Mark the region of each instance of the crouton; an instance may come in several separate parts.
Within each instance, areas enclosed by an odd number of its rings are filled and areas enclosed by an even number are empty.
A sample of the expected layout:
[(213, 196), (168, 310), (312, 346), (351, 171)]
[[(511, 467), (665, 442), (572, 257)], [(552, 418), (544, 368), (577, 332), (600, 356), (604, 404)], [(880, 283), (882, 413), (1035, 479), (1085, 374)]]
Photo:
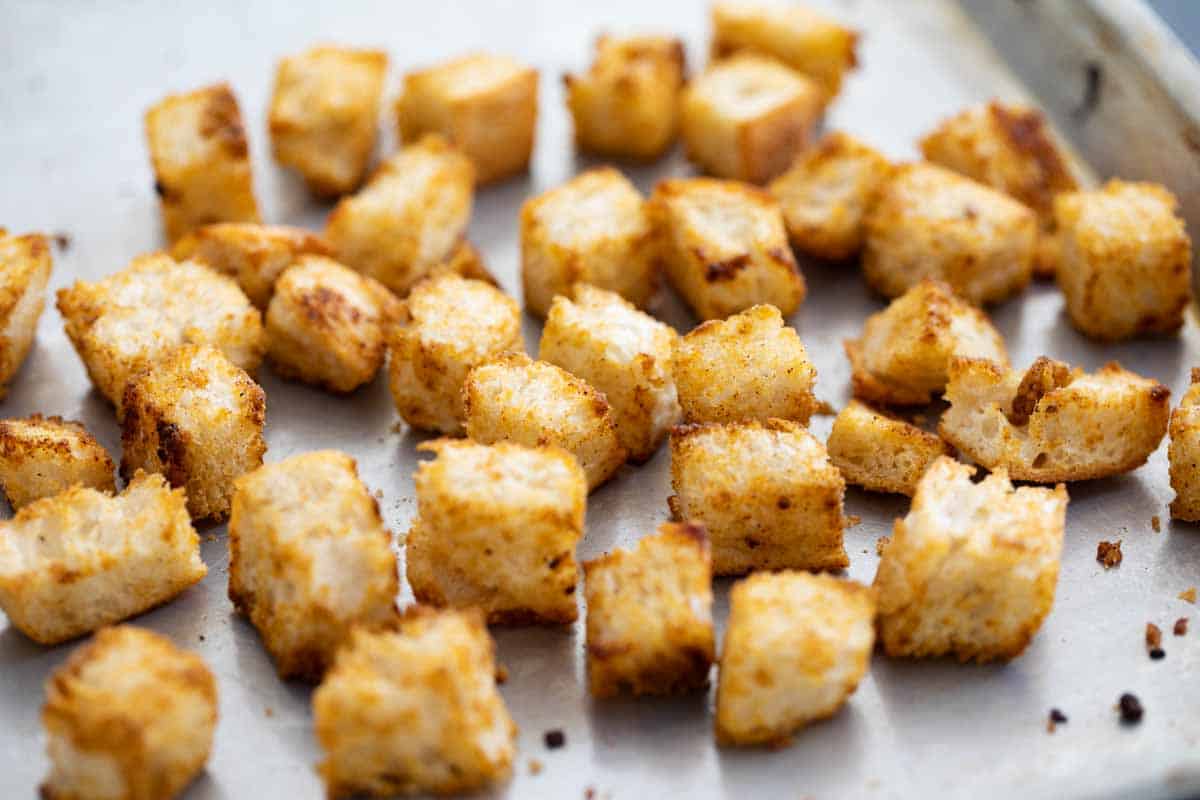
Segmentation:
[(974, 462), (990, 470), (1004, 468), (1014, 480), (1048, 483), (1102, 478), (1130, 471), (1142, 465), (1158, 446), (1167, 431), (1169, 415), (1169, 390), (1158, 382), (1126, 371), (1114, 362), (1091, 374), (1069, 370), (1066, 380), (1050, 386), (1031, 386), (1030, 375), (1042, 370), (1037, 362), (1026, 374), (986, 360), (955, 358), (951, 363), (945, 399), (951, 404), (940, 420), (939, 435)]
[(589, 491), (606, 482), (627, 458), (627, 453), (620, 443), (613, 414), (604, 395), (585, 382), (553, 364), (532, 360), (522, 353), (511, 353), (477, 367), (468, 374), (463, 389), (466, 434), (473, 440), (486, 444), (507, 440), (528, 446), (555, 445), (569, 452), (575, 457), (586, 474)]
[(679, 426), (671, 433), (671, 472), (674, 495), (667, 501), (676, 520), (702, 523), (709, 532), (713, 555), (713, 570), (715, 575), (737, 575), (760, 569), (838, 570), (849, 565), (843, 542), (844, 515), (842, 506), (845, 484), (839, 472), (829, 461), (824, 446), (797, 422), (773, 419), (721, 425), (717, 424)]
[(130, 625), (101, 629), (91, 641), (77, 650), (47, 679), (42, 717), (51, 769), (41, 788), (41, 796), (50, 800), (74, 800), (82, 798), (111, 798), (123, 800), (161, 800), (179, 795), (205, 765), (211, 749), (218, 715), (216, 680), (200, 656), (175, 646), (167, 637)]
[(1185, 393), (1178, 407), (1171, 413), (1169, 426), (1170, 440), (1168, 450), (1170, 482), (1175, 495), (1170, 507), (1172, 518), (1190, 521), (1200, 521), (1200, 369), (1192, 369), (1191, 384)]
[(0, 420), (0, 485), (11, 507), (16, 510), (36, 500), (56, 495), (75, 485), (111, 492), (115, 491), (114, 464), (108, 453), (85, 428), (80, 422), (34, 414), (27, 418)]
[(0, 400), (6, 398), (8, 387), (27, 356), (35, 340), (37, 324), (44, 306), (46, 288), (52, 268), (52, 259), (47, 238), (40, 234), (29, 234), (22, 236), (10, 236), (0, 227)]
[(1159, 184), (1112, 181), (1099, 190), (1060, 194), (1055, 201), (1058, 250), (1057, 280), (1064, 297), (1066, 310), (1074, 326), (1089, 337), (1109, 341), (1150, 334), (1175, 334), (1183, 324), (1184, 313), (1191, 300), (1191, 242), (1182, 219), (1178, 215), (1176, 197)]
[(782, 173), (807, 146), (822, 113), (823, 94), (817, 84), (774, 59), (746, 54), (713, 64), (688, 84), (680, 98), (680, 132), (688, 158), (707, 173), (717, 177), (762, 183)]
[(712, 613), (711, 556), (707, 535), (702, 526), (688, 523), (664, 523), (656, 534), (643, 537), (632, 550), (619, 549), (584, 564), (587, 617), (587, 658), (590, 692), (598, 698), (627, 693), (638, 695), (684, 693), (706, 688), (715, 650)]
[(527, 170), (533, 149), (538, 113), (538, 71), (507, 57), (483, 53), (474, 53), (428, 68), (408, 73), (404, 79), (403, 91), (395, 106), (399, 132), (404, 141), (411, 141), (430, 132), (443, 135), (471, 159), (479, 184), (487, 184)]
[(1037, 218), (1031, 210), (1008, 196), (944, 168), (923, 162), (896, 167), (880, 189), (878, 198), (867, 214), (862, 265), (867, 284), (887, 297), (897, 297), (926, 277), (942, 280), (968, 301), (977, 305), (998, 302), (1024, 289), (1030, 281), (1038, 233)]
[(639, 36), (617, 37), (602, 35), (595, 41), (595, 60), (586, 74), (564, 76), (568, 107), (574, 122), (574, 137), (577, 148), (600, 156), (625, 157), (641, 160), (654, 160), (670, 148), (676, 136), (679, 96), (685, 69), (685, 52), (682, 40), (660, 36)]
[(920, 480), (908, 515), (895, 523), (892, 536), (884, 548), (874, 582), (879, 602), (878, 634), (888, 656), (921, 657), (955, 656), (961, 661), (1009, 660), (1022, 653), (1051, 609), (1057, 584), (1068, 496), (1062, 483), (1055, 488), (1023, 487), (1015, 490), (1002, 467), (977, 484), (970, 480), (976, 469), (944, 456), (935, 461)]
[(538, 318), (545, 316), (555, 295), (570, 296), (573, 284), (586, 283), (618, 293), (639, 307), (646, 307), (655, 296), (659, 282), (656, 253), (652, 245), (653, 236), (642, 195), (620, 172), (608, 166), (582, 172), (566, 184), (525, 202), (521, 211), (521, 254), (524, 297), (527, 310)]
[(657, 185), (647, 207), (667, 277), (701, 319), (721, 319), (760, 303), (774, 304), (786, 317), (792, 314), (806, 297), (806, 285), (789, 247), (779, 205), (769, 194), (739, 183), (701, 178), (663, 180)]
[(355, 190), (362, 181), (375, 146), (381, 100), (389, 57), (384, 51), (320, 46), (281, 60), (277, 68), (268, 119), (273, 155), (279, 163), (297, 170), (314, 193), (320, 196), (334, 196)]
[(477, 611), (435, 611), (417, 606), (407, 612), (397, 632), (354, 631), (347, 646), (338, 653), (335, 664), (313, 696), (314, 728), (325, 757), (318, 767), (329, 798), (363, 795), (383, 797), (419, 793), (448, 794), (476, 790), (504, 780), (510, 775), (517, 730), (496, 687), (493, 643)]
[(186, 511), (184, 491), (170, 489), (162, 476), (137, 473), (122, 493), (114, 497), (80, 485), (22, 507), (12, 519), (0, 522), (0, 605), (14, 627), (39, 644), (56, 644), (128, 618), (169, 601), (205, 576), (207, 570), (200, 558), (199, 540)]
[(414, 477), (419, 511), (406, 541), (407, 575), (417, 601), (440, 607), (480, 608), (492, 624), (553, 624), (574, 622), (578, 615), (575, 596), (577, 580), (576, 545), (582, 537), (587, 490), (585, 474), (568, 452), (552, 447), (531, 448), (504, 442), (488, 446), (460, 440), (441, 440), (420, 445), (420, 449), (436, 453), (437, 459), (421, 463)]
[(786, 746), (794, 732), (810, 723), (833, 716), (853, 693), (869, 667), (875, 636), (876, 597), (872, 590), (853, 581), (789, 570), (774, 574), (758, 573), (734, 584), (730, 594), (730, 609), (720, 660), (715, 727), (718, 744)]
[(619, 441), (628, 452), (630, 459), (640, 463), (649, 460), (681, 415), (671, 368), (672, 350), (679, 338), (674, 329), (642, 312), (616, 294), (585, 284), (577, 284), (573, 300), (560, 295), (554, 299), (542, 333), (539, 358), (561, 367), (587, 382), (605, 395), (611, 407)]
[(838, 468), (846, 482), (871, 491), (912, 495), (921, 476), (932, 462), (941, 455), (953, 455), (952, 449), (938, 437), (902, 420), (885, 415), (856, 400), (852, 400), (835, 419), (827, 444), (830, 461)]
[(432, 134), (404, 148), (383, 162), (359, 192), (340, 200), (326, 223), (325, 236), (334, 248), (338, 260), (375, 279), (402, 297), (412, 286), (448, 261), (461, 245), (471, 213), (473, 193), (472, 168), (469, 160), (440, 137)]
[(778, 309), (769, 305), (758, 305), (724, 320), (709, 320), (682, 337), (675, 348), (671, 367), (685, 419), (689, 422), (734, 422), (752, 419), (763, 421), (773, 417), (794, 420), (805, 426), (817, 405), (813, 392), (817, 374), (795, 329), (785, 325)]
[(146, 111), (145, 132), (155, 177), (155, 190), (159, 197), (167, 239), (173, 242), (195, 228), (218, 222), (260, 222), (260, 216), (254, 192), (248, 147), (239, 106), (230, 86), (223, 82), (184, 94), (170, 95)]

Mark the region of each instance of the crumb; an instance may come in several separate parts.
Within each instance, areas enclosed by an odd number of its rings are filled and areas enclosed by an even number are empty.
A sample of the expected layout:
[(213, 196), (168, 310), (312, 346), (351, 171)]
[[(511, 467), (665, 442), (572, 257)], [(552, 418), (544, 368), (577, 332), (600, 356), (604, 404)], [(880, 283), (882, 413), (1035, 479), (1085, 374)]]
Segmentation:
[(886, 536), (881, 536), (876, 542), (876, 554), (882, 556), (884, 548), (890, 543), (890, 537)]
[(506, 683), (509, 677), (509, 673), (506, 667), (501, 664), (497, 664), (495, 668), (495, 680), (497, 684), (502, 684)]
[(1195, 605), (1197, 592), (1196, 588), (1193, 586), (1179, 593), (1177, 598)]
[(1147, 623), (1145, 630), (1145, 640), (1148, 648), (1155, 648), (1161, 645), (1162, 636), (1161, 629), (1153, 623)]
[(68, 233), (60, 231), (53, 234), (53, 240), (58, 249), (64, 254), (70, 250), (72, 243), (72, 238)]
[(544, 741), (547, 748), (552, 750), (561, 748), (565, 746), (566, 740), (565, 733), (560, 729), (555, 729), (544, 732)]
[(382, 490), (377, 488), (373, 494), (377, 500), (383, 500), (383, 494)]
[(1110, 569), (1117, 566), (1122, 562), (1123, 556), (1121, 549), (1122, 539), (1115, 542), (1103, 541), (1098, 542), (1096, 560), (1106, 569)]
[(1057, 708), (1052, 708), (1049, 713), (1046, 728), (1048, 733), (1054, 733), (1056, 729), (1057, 725), (1066, 723), (1069, 719), (1062, 711)]
[(849, 515), (846, 519), (846, 528), (852, 528), (860, 524), (861, 524), (862, 520), (861, 516), (857, 515)]
[(584, 794), (585, 800), (594, 800), (596, 794), (596, 790), (590, 786), (585, 789)]
[(1140, 722), (1144, 714), (1144, 710), (1138, 698), (1133, 693), (1125, 693), (1120, 696), (1117, 707), (1120, 712), (1122, 724), (1136, 724)]
[(528, 768), (531, 775), (537, 775), (541, 773), (544, 765), (537, 758), (531, 758), (528, 763)]
[(1175, 621), (1173, 628), (1173, 632), (1175, 636), (1183, 636), (1187, 634), (1188, 628), (1188, 618), (1182, 617)]
[(1149, 655), (1152, 660), (1162, 660), (1165, 656), (1165, 650), (1160, 647), (1156, 647), (1149, 650)]
[(264, 712), (267, 717), (274, 717), (274, 711), (272, 707), (268, 706), (264, 708)]
[(818, 416), (836, 416), (838, 411), (827, 401), (818, 399), (816, 407), (813, 413)]
[(206, 641), (206, 638), (204, 634), (199, 634), (198, 639), (202, 642)]
[(1151, 517), (1151, 526), (1154, 532), (1161, 532), (1161, 523), (1160, 518), (1157, 514)]
[(402, 434), (406, 426), (402, 420), (396, 422), (390, 426), (389, 431), (394, 434)]

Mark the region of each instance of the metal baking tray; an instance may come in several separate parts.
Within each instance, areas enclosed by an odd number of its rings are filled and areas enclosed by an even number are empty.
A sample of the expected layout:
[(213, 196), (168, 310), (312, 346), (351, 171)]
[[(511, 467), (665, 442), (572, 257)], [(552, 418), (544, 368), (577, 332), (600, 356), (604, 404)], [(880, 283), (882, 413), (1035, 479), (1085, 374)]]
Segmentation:
[[(509, 680), (501, 689), (520, 727), (520, 755), (502, 797), (1179, 797), (1200, 794), (1200, 619), (1177, 593), (1200, 581), (1200, 530), (1169, 522), (1165, 443), (1145, 467), (1124, 477), (1073, 485), (1057, 604), (1030, 649), (1013, 664), (978, 666), (874, 658), (869, 675), (842, 713), (799, 734), (791, 747), (779, 751), (716, 749), (710, 696), (593, 702), (585, 691), (582, 628), (494, 630)], [(140, 115), (160, 95), (226, 78), (234, 84), (247, 118), (258, 193), (268, 220), (319, 228), (328, 209), (310, 202), (300, 182), (270, 161), (264, 119), (276, 59), (320, 40), (379, 46), (392, 54), (392, 74), (476, 47), (510, 53), (543, 70), (537, 153), (529, 175), (479, 192), (471, 233), (506, 289), (519, 294), (516, 212), (521, 202), (593, 163), (574, 155), (558, 75), (587, 65), (597, 31), (661, 30), (685, 37), (692, 66), (704, 62), (707, 3), (621, 0), (586, 6), (565, 2), (330, 3), (217, 0), (199, 5), (130, 0), (108, 2), (9, 0), (0, 5), (0, 222), (11, 230), (62, 233), (70, 247), (57, 253), (52, 288), (118, 270), (135, 255), (163, 245)], [(944, 116), (990, 97), (1037, 98), (1097, 172), (1163, 178), (1182, 197), (1194, 224), (1200, 190), (1193, 122), (1195, 64), (1140, 3), (846, 0), (822, 4), (864, 32), (860, 67), (833, 108), (828, 124), (860, 134), (897, 158), (915, 158), (915, 139)], [(201, 653), (218, 675), (221, 717), (212, 758), (187, 798), (296, 798), (320, 796), (307, 686), (279, 681), (252, 627), (236, 617), (226, 595), (227, 553), (223, 527), (203, 531), (208, 578), (173, 602), (136, 620)], [(268, 461), (315, 448), (341, 448), (355, 456), (393, 531), (406, 532), (415, 510), (411, 482), (420, 436), (402, 429), (382, 379), (343, 399), (280, 380), (265, 366), (259, 376), (268, 396)], [(1178, 338), (1099, 347), (1072, 331), (1054, 286), (1041, 284), (993, 311), (1018, 365), (1046, 353), (1092, 369), (1111, 359), (1168, 384), (1177, 398), (1200, 354), (1195, 315)], [(43, 649), (0, 619), (0, 797), (31, 797), (46, 770), (39, 720), (43, 681), (77, 644)], [(51, 303), (41, 320), (38, 342), (0, 412), (8, 417), (37, 411), (79, 418), (118, 456), (119, 439), (112, 411), (89, 384)], [(793, 320), (819, 369), (818, 395), (838, 407), (848, 399), (848, 369), (840, 346), (882, 302), (867, 292), (854, 267), (803, 263), (811, 294)], [(590, 498), (583, 558), (635, 541), (667, 516), (668, 456), (664, 450), (643, 468), (628, 467)], [(876, 566), (875, 542), (907, 508), (905, 500), (849, 490), (845, 506), (863, 521), (847, 532), (851, 577), (870, 582)], [(1143, 645), (1144, 624), (1153, 620), (1165, 629), (1179, 616), (1193, 617), (1193, 634), (1181, 639), (1166, 635), (1166, 659), (1150, 661)], [(657, 165), (626, 170), (645, 191), (660, 177), (691, 171), (677, 152)], [(1139, 694), (1147, 713), (1137, 727), (1121, 727), (1112, 706), (1125, 690)], [(1107, 573), (1094, 560), (1100, 539), (1123, 539), (1125, 563)], [(669, 293), (658, 313), (683, 331), (695, 322)], [(718, 634), (724, 623), (729, 581), (716, 582)], [(563, 729), (567, 746), (551, 751), (542, 743), (547, 729)], [(1051, 706), (1070, 717), (1053, 735), (1044, 726)], [(1088, 72), (1103, 71), (1100, 95), (1086, 101)], [(526, 320), (526, 342), (535, 353), (539, 327)], [(832, 419), (818, 416), (813, 429), (826, 435)]]

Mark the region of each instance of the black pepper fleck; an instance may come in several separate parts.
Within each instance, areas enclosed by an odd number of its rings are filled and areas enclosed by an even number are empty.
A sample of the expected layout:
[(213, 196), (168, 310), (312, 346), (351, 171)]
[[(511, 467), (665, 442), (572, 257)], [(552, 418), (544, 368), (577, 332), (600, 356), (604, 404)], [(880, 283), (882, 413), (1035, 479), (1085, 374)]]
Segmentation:
[(1068, 722), (1068, 718), (1062, 711), (1057, 708), (1052, 708), (1050, 711), (1050, 719), (1059, 724)]
[(544, 738), (545, 744), (548, 749), (558, 749), (565, 746), (566, 740), (565, 733), (559, 729), (545, 731)]
[(1150, 649), (1149, 654), (1150, 658), (1154, 660), (1162, 660), (1165, 656), (1165, 651), (1161, 647), (1158, 647)]
[(1127, 724), (1137, 724), (1142, 720), (1144, 713), (1144, 709), (1138, 698), (1133, 693), (1125, 693), (1120, 696), (1118, 704), (1122, 723)]

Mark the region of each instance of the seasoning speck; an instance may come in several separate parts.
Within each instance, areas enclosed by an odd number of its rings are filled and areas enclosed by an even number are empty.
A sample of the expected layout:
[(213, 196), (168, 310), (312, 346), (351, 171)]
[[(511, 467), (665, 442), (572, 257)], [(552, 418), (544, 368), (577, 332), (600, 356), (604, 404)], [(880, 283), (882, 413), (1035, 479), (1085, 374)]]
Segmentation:
[(1149, 650), (1149, 655), (1152, 660), (1162, 660), (1165, 656), (1165, 651), (1160, 647), (1156, 647)]
[(1153, 531), (1157, 533), (1161, 531), (1161, 525), (1160, 516), (1154, 515), (1151, 519), (1151, 526)]
[(528, 766), (530, 774), (535, 776), (541, 773), (544, 765), (538, 759), (534, 758), (529, 760)]
[(71, 236), (65, 232), (60, 232), (53, 233), (53, 240), (58, 249), (64, 253), (69, 252), (72, 242)]
[(1183, 636), (1187, 634), (1188, 630), (1188, 618), (1182, 617), (1175, 621), (1173, 628), (1173, 632), (1175, 636)]
[(274, 711), (272, 707), (268, 706), (264, 708), (264, 712), (267, 717), (274, 717)]
[(1069, 719), (1062, 711), (1057, 708), (1052, 708), (1049, 713), (1047, 724), (1047, 732), (1053, 734), (1058, 725), (1066, 723)]
[(565, 733), (560, 729), (545, 731), (544, 737), (544, 741), (547, 748), (552, 750), (561, 748), (565, 746), (566, 740)]
[(1122, 724), (1137, 724), (1142, 720), (1144, 713), (1144, 709), (1138, 698), (1133, 693), (1125, 693), (1120, 696), (1117, 706), (1120, 712)]
[(1147, 623), (1145, 630), (1145, 641), (1148, 648), (1155, 648), (1161, 645), (1162, 636), (1161, 629), (1153, 623)]
[(1123, 559), (1121, 548), (1122, 539), (1115, 542), (1103, 541), (1098, 542), (1096, 560), (1106, 569), (1110, 569), (1119, 565)]
[(1193, 586), (1179, 593), (1178, 598), (1194, 605), (1196, 601), (1197, 592), (1196, 588)]

